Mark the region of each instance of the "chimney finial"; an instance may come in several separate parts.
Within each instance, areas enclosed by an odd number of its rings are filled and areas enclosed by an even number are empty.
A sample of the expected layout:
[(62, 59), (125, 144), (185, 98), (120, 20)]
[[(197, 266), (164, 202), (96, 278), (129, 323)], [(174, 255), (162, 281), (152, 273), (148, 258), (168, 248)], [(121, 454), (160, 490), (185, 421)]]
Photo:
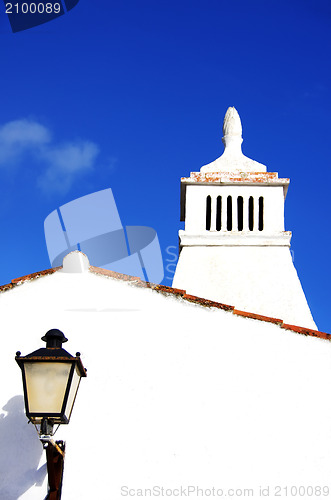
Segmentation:
[(224, 145), (225, 149), (229, 147), (232, 153), (242, 154), (241, 145), (243, 141), (242, 136), (242, 128), (241, 121), (239, 115), (237, 111), (234, 107), (229, 107), (225, 115), (223, 125), (223, 136), (222, 141)]
[(224, 151), (222, 155), (214, 161), (201, 167), (200, 172), (204, 173), (209, 172), (266, 172), (267, 170), (266, 166), (247, 157), (242, 152), (241, 145), (243, 141), (242, 136), (242, 127), (240, 117), (235, 107), (229, 107), (226, 112), (223, 124), (223, 136), (222, 141), (224, 145)]

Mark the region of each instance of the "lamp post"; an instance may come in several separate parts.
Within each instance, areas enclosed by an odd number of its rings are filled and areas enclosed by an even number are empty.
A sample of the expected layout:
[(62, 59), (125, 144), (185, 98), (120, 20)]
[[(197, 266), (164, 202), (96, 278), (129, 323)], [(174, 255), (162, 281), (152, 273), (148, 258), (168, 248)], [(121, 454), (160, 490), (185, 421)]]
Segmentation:
[(23, 357), (18, 350), (15, 358), (22, 371), (25, 406), (27, 418), (35, 425), (40, 425), (39, 434), (40, 439), (46, 449), (49, 486), (48, 500), (57, 500), (61, 498), (61, 487), (63, 471), (63, 463), (65, 448), (65, 443), (61, 441), (54, 442), (51, 437), (53, 436), (53, 425), (58, 424), (68, 424), (80, 382), (81, 377), (86, 377), (86, 370), (83, 365), (78, 351), (75, 358), (62, 348), (62, 344), (68, 340), (60, 330), (51, 329), (41, 339), (46, 342), (46, 346)]

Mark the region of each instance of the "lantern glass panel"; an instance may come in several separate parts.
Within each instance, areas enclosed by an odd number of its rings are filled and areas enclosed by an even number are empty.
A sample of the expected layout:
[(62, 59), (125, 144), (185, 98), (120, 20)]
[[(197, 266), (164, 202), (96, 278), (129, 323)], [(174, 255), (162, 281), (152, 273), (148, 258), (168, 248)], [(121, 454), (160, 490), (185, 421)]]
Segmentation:
[(30, 413), (60, 413), (62, 408), (68, 381), (71, 365), (71, 363), (57, 362), (41, 362), (25, 363), (25, 368), (26, 386), (28, 398), (29, 410)]
[(76, 364), (74, 369), (73, 376), (71, 384), (69, 393), (66, 407), (65, 411), (65, 415), (69, 421), (71, 414), (71, 413), (75, 399), (79, 385), (81, 377), (81, 376), (78, 370), (77, 364)]

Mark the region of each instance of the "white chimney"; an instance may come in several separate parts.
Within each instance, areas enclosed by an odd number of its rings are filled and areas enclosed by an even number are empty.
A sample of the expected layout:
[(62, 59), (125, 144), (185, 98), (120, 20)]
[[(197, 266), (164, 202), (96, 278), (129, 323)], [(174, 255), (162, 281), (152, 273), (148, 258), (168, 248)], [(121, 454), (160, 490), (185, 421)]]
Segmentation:
[(180, 247), (180, 255), (172, 287), (184, 289), (190, 294), (231, 305), (239, 309), (281, 319), (286, 323), (317, 329), (314, 322), (291, 257), (290, 248), (291, 232), (284, 230), (284, 203), (290, 179), (279, 179), (277, 173), (266, 172), (266, 166), (244, 156), (241, 150), (242, 132), (240, 117), (234, 107), (227, 109), (223, 126), (223, 141), (225, 148), (223, 155), (211, 163), (202, 167), (200, 171), (191, 173), (190, 178), (181, 178), (181, 220), (185, 221), (185, 231), (179, 231)]

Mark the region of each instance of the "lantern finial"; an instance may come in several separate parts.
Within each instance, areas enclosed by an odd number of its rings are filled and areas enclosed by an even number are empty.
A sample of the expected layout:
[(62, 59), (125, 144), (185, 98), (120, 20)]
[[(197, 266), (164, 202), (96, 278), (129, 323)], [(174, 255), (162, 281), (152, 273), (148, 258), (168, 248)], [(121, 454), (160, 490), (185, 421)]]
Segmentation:
[(63, 332), (57, 329), (51, 329), (40, 339), (46, 342), (46, 348), (61, 348), (63, 343), (68, 341), (68, 339), (64, 336)]

